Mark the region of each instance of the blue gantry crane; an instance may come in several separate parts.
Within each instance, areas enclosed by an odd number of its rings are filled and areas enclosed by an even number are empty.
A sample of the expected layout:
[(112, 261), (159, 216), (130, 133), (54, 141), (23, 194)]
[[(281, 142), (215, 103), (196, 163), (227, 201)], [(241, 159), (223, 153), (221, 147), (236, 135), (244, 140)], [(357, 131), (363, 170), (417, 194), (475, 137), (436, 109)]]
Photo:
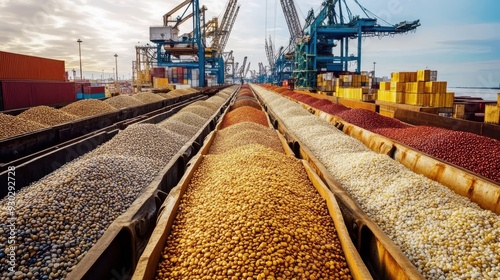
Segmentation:
[[(317, 16), (311, 8), (305, 20), (304, 27), (301, 26), (293, 0), (280, 0), (290, 34), (290, 42), (287, 48), (282, 48), (275, 54), (271, 45), (266, 41), (266, 52), (271, 70), (273, 83), (280, 85), (285, 79), (294, 78), (296, 87), (307, 89), (316, 89), (316, 77), (319, 72), (347, 72), (350, 62), (356, 62), (356, 72), (360, 73), (362, 38), (367, 37), (382, 37), (415, 30), (420, 24), (419, 20), (409, 22), (405, 21), (395, 25), (388, 24), (384, 26), (378, 23), (379, 18), (360, 4), (357, 0), (353, 0), (363, 13), (363, 17), (353, 15), (345, 0), (325, 0)], [(357, 54), (349, 54), (349, 40), (357, 40)], [(339, 46), (340, 54), (335, 56), (333, 50)]]
[[(362, 52), (362, 39), (365, 37), (382, 37), (401, 33), (405, 33), (415, 30), (420, 24), (419, 19), (411, 22), (406, 21), (393, 25), (388, 24), (384, 26), (378, 23), (378, 17), (364, 7), (356, 0), (354, 1), (364, 13), (363, 17), (353, 15), (345, 0), (327, 0), (322, 3), (322, 8), (319, 13), (315, 16), (312, 9), (306, 18), (302, 37), (300, 38), (295, 46), (294, 65), (294, 76), (296, 86), (300, 88), (312, 89), (316, 88), (316, 76), (319, 71), (330, 72), (337, 72), (348, 71), (349, 63), (356, 62), (356, 73), (360, 72)], [(349, 40), (357, 40), (357, 54), (349, 54)], [(332, 50), (340, 45), (340, 55), (334, 55)]]
[[(157, 27), (150, 27), (150, 41), (156, 44), (157, 65), (168, 67), (182, 67), (199, 70), (199, 87), (206, 86), (204, 78), (205, 74), (217, 76), (217, 84), (223, 84), (226, 70), (224, 64), (224, 50), (240, 7), (237, 3), (237, 0), (229, 0), (220, 27), (218, 24), (217, 18), (205, 23), (205, 13), (206, 9), (203, 5), (200, 9), (199, 0), (185, 0), (163, 16), (163, 26)], [(192, 17), (193, 27), (192, 32), (179, 35), (179, 26)], [(184, 7), (184, 11), (180, 15), (173, 19), (173, 15)], [(211, 46), (207, 48), (206, 37), (212, 37)]]

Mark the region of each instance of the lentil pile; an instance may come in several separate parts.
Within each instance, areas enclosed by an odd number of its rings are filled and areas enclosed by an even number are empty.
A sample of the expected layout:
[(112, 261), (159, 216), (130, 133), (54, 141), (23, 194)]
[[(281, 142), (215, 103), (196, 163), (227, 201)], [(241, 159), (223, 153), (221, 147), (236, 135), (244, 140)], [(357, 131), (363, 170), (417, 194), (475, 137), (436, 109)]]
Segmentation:
[(261, 106), (256, 100), (242, 99), (244, 100), (239, 100), (234, 103), (231, 107), (230, 110), (232, 110), (245, 106), (253, 107), (253, 108), (261, 110)]
[(60, 109), (64, 112), (81, 117), (87, 117), (107, 113), (113, 112), (117, 110), (116, 108), (108, 104), (103, 101), (95, 99), (87, 99), (85, 100), (81, 100), (70, 104)]
[(281, 143), (274, 129), (252, 122), (242, 122), (230, 126), (224, 129), (217, 131), (209, 152), (211, 154), (220, 154), (245, 145), (254, 144), (259, 144), (272, 149), (275, 151), (284, 153)]
[(139, 106), (144, 104), (145, 103), (141, 101), (133, 96), (127, 95), (119, 95), (106, 99), (104, 102), (114, 107), (119, 109), (123, 108)]
[(73, 121), (79, 118), (78, 116), (72, 115), (51, 107), (45, 106), (37, 106), (29, 109), (18, 115), (18, 118), (36, 122), (44, 125), (51, 126)]
[(271, 277), (275, 279), (291, 279), (295, 277), (314, 279), (328, 278), (352, 279), (331, 217), (322, 198), (311, 184), (300, 161), (260, 145), (247, 145), (222, 154), (205, 156), (201, 164), (196, 171), (182, 199), (170, 234), (167, 240), (157, 272), (157, 279), (173, 278), (178, 279), (189, 279), (207, 277), (217, 277), (231, 279), (263, 279)]
[[(377, 154), (369, 150), (358, 141), (343, 134), (332, 125), (317, 117), (316, 126), (312, 126), (313, 119), (301, 115), (291, 118), (283, 108), (300, 108), (300, 105), (265, 89), (255, 86), (256, 91), (285, 124), (327, 169), (330, 173), (360, 205), (364, 210), (400, 248), (426, 279), (496, 279), (500, 277), (500, 217), (490, 211), (481, 209), (478, 205), (448, 189), (444, 186), (423, 176), (412, 172), (388, 156)], [(312, 133), (315, 127), (319, 128), (317, 133)], [(303, 118), (308, 121), (302, 123)]]
[(161, 101), (166, 99), (157, 94), (152, 93), (148, 92), (141, 92), (134, 95), (132, 96), (135, 98), (144, 103), (151, 103)]
[(252, 107), (247, 106), (243, 106), (227, 113), (224, 117), (221, 124), (221, 129), (240, 122), (254, 122), (260, 124), (264, 126), (268, 126), (268, 122), (267, 117), (263, 111)]
[[(105, 144), (65, 165), (38, 181), (16, 193), (16, 217), (13, 221), (7, 207), (9, 202), (7, 198), (0, 200), (0, 279), (63, 279), (70, 273), (118, 216), (124, 213), (135, 200), (151, 182), (158, 173), (190, 138), (175, 133), (153, 124), (134, 124), (125, 129)], [(8, 256), (11, 249), (9, 242), (10, 231), (6, 230), (12, 221), (16, 229), (15, 251), (16, 259), (15, 272), (9, 272)], [(10, 126), (12, 122), (12, 116), (7, 116)], [(111, 106), (99, 100), (99, 104)], [(0, 125), (2, 119), (4, 115), (0, 114)]]
[(0, 139), (4, 139), (31, 132), (42, 129), (48, 127), (44, 125), (36, 122), (23, 119), (13, 116), (1, 113), (0, 114)]

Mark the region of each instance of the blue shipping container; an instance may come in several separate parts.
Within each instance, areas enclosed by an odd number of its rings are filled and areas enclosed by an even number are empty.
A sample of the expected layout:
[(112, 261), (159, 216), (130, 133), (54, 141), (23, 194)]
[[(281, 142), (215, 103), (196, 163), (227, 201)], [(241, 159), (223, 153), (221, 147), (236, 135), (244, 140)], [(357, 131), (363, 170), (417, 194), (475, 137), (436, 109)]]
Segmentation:
[(92, 94), (83, 94), (83, 99), (100, 99), (105, 98), (105, 93), (96, 93)]
[(76, 93), (77, 100), (78, 99), (80, 99), (78, 100), (83, 99), (83, 93), (80, 92)]

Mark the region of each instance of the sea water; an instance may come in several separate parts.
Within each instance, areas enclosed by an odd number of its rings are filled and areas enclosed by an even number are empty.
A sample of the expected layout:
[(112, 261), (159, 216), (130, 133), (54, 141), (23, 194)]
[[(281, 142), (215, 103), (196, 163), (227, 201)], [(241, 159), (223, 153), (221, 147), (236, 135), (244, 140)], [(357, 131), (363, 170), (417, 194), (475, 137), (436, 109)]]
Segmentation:
[(447, 91), (454, 92), (455, 92), (455, 97), (461, 96), (465, 96), (480, 97), (484, 100), (495, 101), (498, 99), (497, 94), (500, 93), (500, 89), (486, 89), (482, 88), (478, 89), (474, 88), (458, 88), (448, 87)]

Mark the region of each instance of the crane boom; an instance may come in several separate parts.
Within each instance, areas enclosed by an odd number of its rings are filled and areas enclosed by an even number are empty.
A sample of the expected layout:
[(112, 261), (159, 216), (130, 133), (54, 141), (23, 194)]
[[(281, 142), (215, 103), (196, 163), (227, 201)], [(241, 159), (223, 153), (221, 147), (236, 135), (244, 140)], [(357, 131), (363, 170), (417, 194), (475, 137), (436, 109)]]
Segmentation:
[(244, 73), (243, 77), (246, 77), (248, 73), (250, 68), (251, 62), (249, 62), (247, 67)]
[(169, 18), (170, 16), (179, 10), (186, 5), (190, 4), (191, 2), (191, 0), (185, 0), (185, 1), (181, 3), (173, 9), (167, 13), (163, 16), (164, 26), (168, 26)]
[(290, 34), (290, 41), (294, 44), (296, 40), (302, 36), (302, 28), (295, 5), (293, 1), (294, 0), (280, 0), (280, 1), (285, 18)]
[(228, 2), (218, 30), (215, 36), (212, 41), (211, 47), (215, 50), (220, 54), (222, 53), (226, 42), (227, 44), (227, 38), (232, 28), (236, 15), (239, 10), (239, 5), (237, 5), (237, 0), (229, 0)]
[(223, 53), (231, 32), (238, 13), (240, 8), (240, 6), (238, 5), (230, 21), (226, 31), (221, 40), (218, 50), (219, 53)]

